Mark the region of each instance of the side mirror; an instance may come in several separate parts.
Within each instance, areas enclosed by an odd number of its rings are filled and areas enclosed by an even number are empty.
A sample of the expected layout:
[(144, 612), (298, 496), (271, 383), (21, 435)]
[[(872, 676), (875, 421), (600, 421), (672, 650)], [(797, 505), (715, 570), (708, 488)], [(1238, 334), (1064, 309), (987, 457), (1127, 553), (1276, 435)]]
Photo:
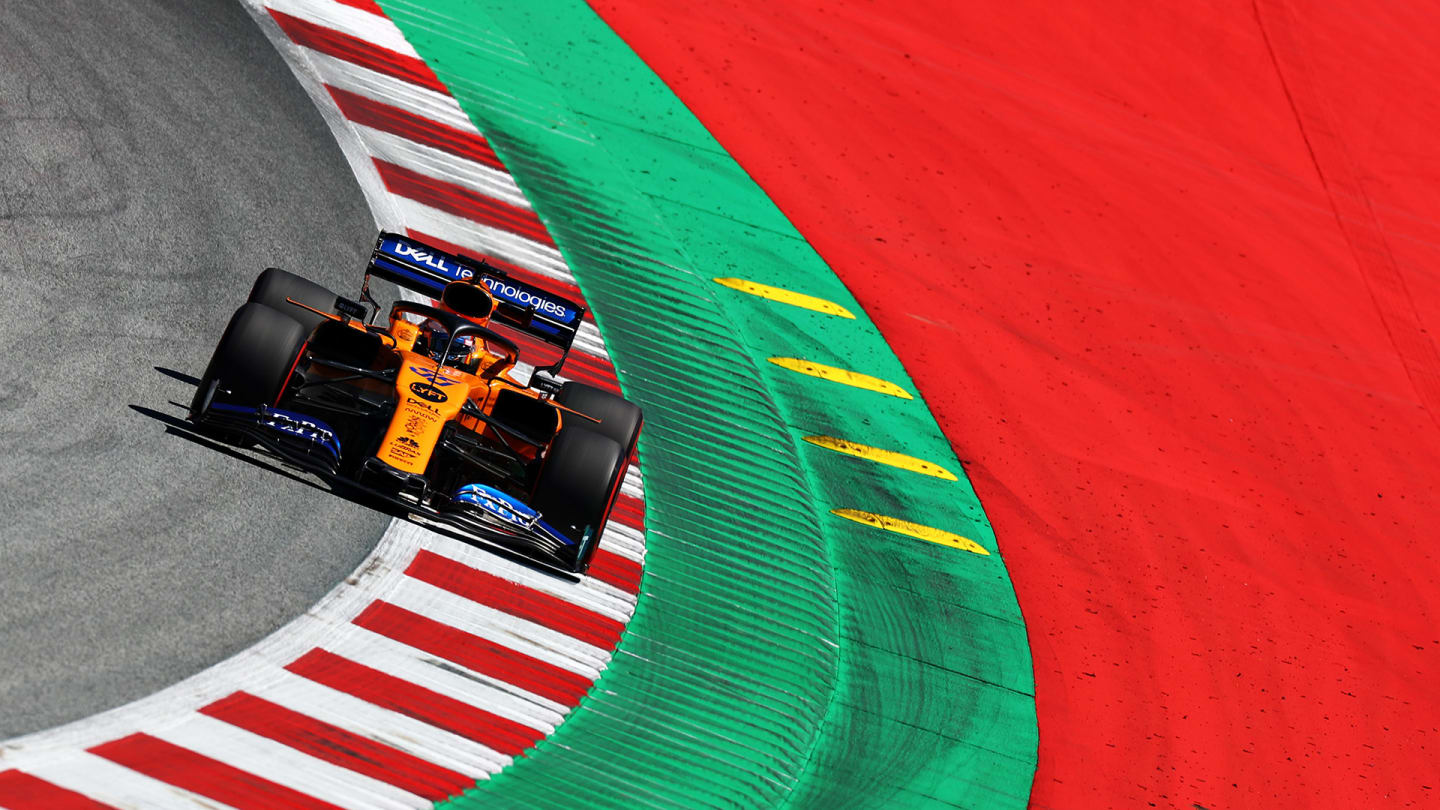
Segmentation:
[(337, 313), (345, 316), (354, 318), (358, 320), (365, 320), (368, 313), (366, 308), (360, 303), (343, 297), (337, 297), (335, 308)]

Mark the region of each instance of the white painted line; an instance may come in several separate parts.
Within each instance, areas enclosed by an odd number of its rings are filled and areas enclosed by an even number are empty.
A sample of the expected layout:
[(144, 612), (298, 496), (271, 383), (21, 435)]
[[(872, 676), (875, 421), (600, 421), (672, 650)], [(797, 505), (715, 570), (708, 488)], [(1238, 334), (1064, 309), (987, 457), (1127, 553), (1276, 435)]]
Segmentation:
[(384, 187), (369, 154), (365, 151), (351, 124), (343, 116), (318, 77), (314, 61), (323, 58), (333, 62), (340, 62), (298, 45), (289, 38), (259, 0), (240, 0), (253, 19), (283, 58), (330, 128), (365, 197), (378, 228), (392, 230), (399, 226), (400, 219), (392, 204), (392, 197)]
[[(427, 535), (386, 532), (369, 558), (345, 582), (335, 588), (308, 611), (246, 650), (166, 689), (126, 705), (69, 724), (6, 741), (5, 748), (8, 763), (11, 749), (37, 753), (89, 747), (130, 734), (140, 727), (195, 711), (200, 707), (269, 677), (276, 666), (283, 666), (338, 633), (353, 632), (351, 619), (381, 594), (390, 591), (390, 583), (406, 577), (402, 573)], [(431, 535), (436, 540), (449, 540)]]

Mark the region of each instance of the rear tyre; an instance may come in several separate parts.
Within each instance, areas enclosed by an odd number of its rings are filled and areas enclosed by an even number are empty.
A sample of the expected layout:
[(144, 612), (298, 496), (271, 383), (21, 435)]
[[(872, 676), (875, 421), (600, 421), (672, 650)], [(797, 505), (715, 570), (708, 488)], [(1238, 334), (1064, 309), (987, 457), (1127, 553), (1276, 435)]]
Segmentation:
[(599, 424), (571, 415), (563, 415), (561, 420), (569, 425), (579, 426), (607, 437), (619, 444), (627, 457), (632, 453), (643, 423), (643, 416), (640, 408), (619, 396), (582, 383), (566, 382), (554, 399), (560, 404), (600, 420)]
[(259, 303), (247, 303), (239, 308), (231, 318), (202, 377), (192, 404), (192, 415), (197, 415), (214, 401), (246, 406), (274, 404), (291, 372), (309, 333), (299, 322), (285, 314)]
[(592, 528), (593, 536), (579, 549), (571, 567), (577, 573), (583, 573), (588, 568), (605, 526), (626, 465), (627, 457), (619, 444), (606, 436), (584, 428), (571, 427), (561, 431), (548, 451), (539, 474), (532, 505), (552, 527), (576, 541), (582, 541), (586, 527)]
[(289, 303), (288, 298), (324, 312), (335, 313), (338, 295), (317, 283), (277, 268), (268, 268), (258, 276), (248, 299), (249, 302), (262, 304), (292, 318), (302, 325), (308, 332), (327, 319), (320, 315)]

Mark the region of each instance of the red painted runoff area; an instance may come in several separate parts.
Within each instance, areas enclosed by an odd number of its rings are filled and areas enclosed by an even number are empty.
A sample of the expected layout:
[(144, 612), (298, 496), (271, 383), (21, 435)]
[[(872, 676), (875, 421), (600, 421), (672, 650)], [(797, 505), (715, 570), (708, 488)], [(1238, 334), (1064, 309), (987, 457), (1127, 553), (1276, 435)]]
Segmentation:
[(1440, 325), (1440, 92), (1440, 12), (1417, 4), (1241, 2), (838, 2), (808, 3), (597, 0), (597, 8), (765, 189), (856, 294), (900, 355), (972, 477), (996, 531), (1029, 626), (1035, 661), (1041, 749), (1031, 805), (1037, 807), (1440, 807), (1440, 585), (1436, 562), (1440, 367), (1431, 330)]

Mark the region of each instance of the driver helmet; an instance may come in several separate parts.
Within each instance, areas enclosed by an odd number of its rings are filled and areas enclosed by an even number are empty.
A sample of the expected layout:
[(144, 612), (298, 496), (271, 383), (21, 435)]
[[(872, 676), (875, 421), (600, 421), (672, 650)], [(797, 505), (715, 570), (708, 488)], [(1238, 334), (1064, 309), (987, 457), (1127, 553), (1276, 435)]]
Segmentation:
[[(419, 327), (419, 334), (414, 343), (414, 352), (428, 356), (440, 364), (455, 367), (472, 374), (479, 361), (478, 342), (473, 335), (462, 335), (451, 342), (449, 333), (439, 321), (428, 317)], [(448, 356), (443, 356), (449, 346)]]

